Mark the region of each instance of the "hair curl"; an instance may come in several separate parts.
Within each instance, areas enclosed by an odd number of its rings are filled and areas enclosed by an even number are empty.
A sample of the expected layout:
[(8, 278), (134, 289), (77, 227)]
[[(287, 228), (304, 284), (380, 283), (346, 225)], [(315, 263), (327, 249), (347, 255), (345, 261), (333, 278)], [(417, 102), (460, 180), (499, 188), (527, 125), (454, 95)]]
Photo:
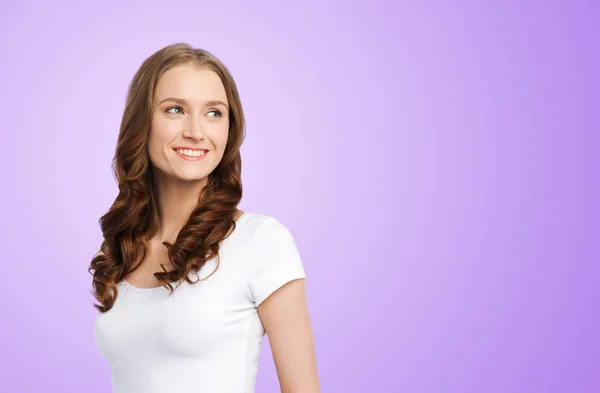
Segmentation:
[(156, 197), (152, 174), (153, 170), (147, 148), (152, 112), (152, 103), (157, 83), (165, 71), (179, 65), (191, 63), (210, 69), (217, 73), (224, 85), (229, 103), (229, 136), (222, 160), (208, 178), (207, 185), (200, 193), (197, 205), (179, 234), (174, 244), (163, 242), (168, 250), (168, 257), (174, 270), (153, 273), (157, 280), (173, 293), (172, 281), (194, 283), (188, 277), (191, 271), (197, 272), (212, 256), (218, 259), (220, 242), (230, 235), (236, 224), (234, 217), (242, 195), (240, 147), (245, 137), (245, 120), (237, 87), (228, 69), (210, 52), (192, 47), (184, 42), (164, 47), (145, 60), (130, 83), (116, 148), (116, 152), (112, 162), (112, 170), (120, 191), (108, 212), (99, 219), (103, 237), (100, 251), (92, 258), (88, 272), (93, 275), (92, 294), (100, 304), (93, 304), (101, 313), (112, 309), (118, 294), (116, 285), (140, 266), (148, 252), (145, 240), (151, 239), (157, 232), (157, 212)]

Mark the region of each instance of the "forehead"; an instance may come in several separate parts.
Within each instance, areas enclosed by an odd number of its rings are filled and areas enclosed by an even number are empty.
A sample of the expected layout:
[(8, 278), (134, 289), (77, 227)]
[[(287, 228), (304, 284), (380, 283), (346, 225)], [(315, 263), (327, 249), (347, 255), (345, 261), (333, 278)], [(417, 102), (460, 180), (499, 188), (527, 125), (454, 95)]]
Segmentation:
[(159, 79), (155, 93), (155, 103), (160, 102), (163, 98), (170, 97), (182, 98), (188, 100), (192, 105), (196, 104), (200, 105), (202, 101), (213, 100), (219, 100), (227, 102), (227, 95), (223, 84), (217, 73), (207, 68), (201, 68), (193, 64), (187, 64), (174, 67), (166, 71)]

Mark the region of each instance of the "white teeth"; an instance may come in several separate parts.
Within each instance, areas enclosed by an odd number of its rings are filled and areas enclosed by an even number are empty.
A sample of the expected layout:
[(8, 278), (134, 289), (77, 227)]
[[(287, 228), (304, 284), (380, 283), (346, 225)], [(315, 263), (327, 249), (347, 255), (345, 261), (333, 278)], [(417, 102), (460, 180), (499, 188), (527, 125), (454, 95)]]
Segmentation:
[(190, 150), (180, 149), (175, 151), (179, 152), (177, 153), (187, 156), (194, 157), (198, 157), (204, 155), (206, 152), (206, 150), (199, 150), (201, 151), (194, 150)]

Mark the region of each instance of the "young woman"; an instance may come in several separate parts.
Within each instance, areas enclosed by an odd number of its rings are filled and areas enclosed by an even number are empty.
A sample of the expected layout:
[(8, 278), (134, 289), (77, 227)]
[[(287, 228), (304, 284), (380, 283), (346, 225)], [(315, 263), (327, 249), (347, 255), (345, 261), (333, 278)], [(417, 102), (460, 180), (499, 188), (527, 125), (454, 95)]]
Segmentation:
[(88, 269), (93, 276), (93, 295), (100, 304), (93, 304), (99, 311), (95, 323), (95, 339), (99, 349), (110, 365), (113, 393), (253, 393), (261, 340), (268, 335), (282, 392), (319, 393), (314, 345), (305, 292), (305, 272), (294, 238), (286, 226), (273, 216), (236, 209), (242, 195), (240, 147), (245, 136), (245, 121), (236, 85), (226, 67), (209, 52), (180, 43), (163, 48), (144, 61), (130, 84), (113, 163), (119, 193), (110, 209), (100, 220), (104, 241)]

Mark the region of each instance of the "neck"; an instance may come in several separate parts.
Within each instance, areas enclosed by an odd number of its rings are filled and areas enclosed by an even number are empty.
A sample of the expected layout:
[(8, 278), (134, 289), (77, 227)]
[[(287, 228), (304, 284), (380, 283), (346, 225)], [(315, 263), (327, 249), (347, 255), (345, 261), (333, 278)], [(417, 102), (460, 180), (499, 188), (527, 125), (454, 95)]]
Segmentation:
[(155, 183), (157, 198), (158, 217), (159, 221), (156, 237), (160, 242), (166, 241), (172, 243), (174, 243), (179, 233), (189, 218), (192, 212), (198, 203), (200, 193), (207, 183), (207, 178), (194, 181), (188, 181), (166, 176), (155, 176)]

